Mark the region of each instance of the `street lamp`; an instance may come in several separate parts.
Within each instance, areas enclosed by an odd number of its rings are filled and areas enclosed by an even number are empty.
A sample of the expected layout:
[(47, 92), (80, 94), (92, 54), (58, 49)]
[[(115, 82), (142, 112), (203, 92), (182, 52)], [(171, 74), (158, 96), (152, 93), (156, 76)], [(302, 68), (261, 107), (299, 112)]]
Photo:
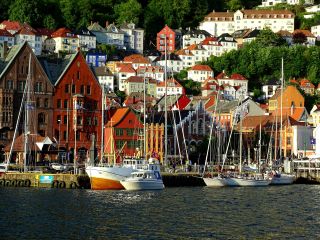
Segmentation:
[(58, 119), (59, 128), (58, 141), (58, 155), (60, 158), (60, 141), (61, 137), (60, 139), (61, 135), (61, 119)]

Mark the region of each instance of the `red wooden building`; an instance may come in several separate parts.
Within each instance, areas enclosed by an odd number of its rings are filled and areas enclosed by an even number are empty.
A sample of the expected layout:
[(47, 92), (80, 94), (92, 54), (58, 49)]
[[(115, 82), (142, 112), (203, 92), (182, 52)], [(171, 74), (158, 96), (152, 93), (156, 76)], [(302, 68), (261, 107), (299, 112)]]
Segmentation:
[[(176, 32), (166, 25), (161, 31), (157, 33), (157, 50), (163, 53), (165, 52), (165, 48), (167, 45), (167, 52), (173, 52), (175, 51), (176, 41)], [(163, 36), (166, 36), (166, 43), (165, 41), (165, 37)]]
[[(54, 136), (59, 144), (59, 148), (67, 150), (67, 151), (76, 149), (76, 153), (77, 161), (80, 163), (85, 160), (87, 152), (91, 145), (90, 137), (93, 133), (96, 137), (96, 144), (98, 152), (100, 151), (102, 126), (101, 127), (102, 107), (101, 101), (102, 95), (102, 90), (99, 83), (91, 70), (87, 64), (81, 52), (77, 52), (64, 58), (59, 64), (62, 69), (55, 82), (55, 91), (53, 99), (54, 112), (53, 115), (53, 122)], [(57, 65), (55, 69), (60, 69)]]

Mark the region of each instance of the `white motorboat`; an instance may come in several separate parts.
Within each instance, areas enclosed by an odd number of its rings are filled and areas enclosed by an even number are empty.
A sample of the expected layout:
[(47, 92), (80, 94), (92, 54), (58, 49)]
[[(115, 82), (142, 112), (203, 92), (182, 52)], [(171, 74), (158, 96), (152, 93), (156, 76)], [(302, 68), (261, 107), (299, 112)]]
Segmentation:
[(287, 185), (292, 184), (295, 179), (295, 175), (289, 174), (287, 174), (279, 173), (276, 172), (272, 174), (271, 186), (272, 185)]
[(0, 163), (0, 173), (4, 173), (7, 172), (8, 168), (8, 164), (6, 163)]
[(160, 190), (164, 189), (164, 185), (159, 171), (157, 170), (142, 170), (135, 172), (131, 173), (131, 176), (121, 181), (121, 183), (127, 191), (128, 190)]

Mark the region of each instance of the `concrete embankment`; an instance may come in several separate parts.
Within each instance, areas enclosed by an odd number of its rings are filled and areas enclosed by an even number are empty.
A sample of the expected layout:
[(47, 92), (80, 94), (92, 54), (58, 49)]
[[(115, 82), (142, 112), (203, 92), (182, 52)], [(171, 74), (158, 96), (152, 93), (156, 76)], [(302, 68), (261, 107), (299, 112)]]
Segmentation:
[(90, 178), (86, 175), (61, 174), (53, 174), (31, 173), (24, 173), (8, 172), (8, 173), (0, 175), (0, 187), (29, 187), (52, 188), (67, 188), (71, 189), (84, 188), (90, 188)]

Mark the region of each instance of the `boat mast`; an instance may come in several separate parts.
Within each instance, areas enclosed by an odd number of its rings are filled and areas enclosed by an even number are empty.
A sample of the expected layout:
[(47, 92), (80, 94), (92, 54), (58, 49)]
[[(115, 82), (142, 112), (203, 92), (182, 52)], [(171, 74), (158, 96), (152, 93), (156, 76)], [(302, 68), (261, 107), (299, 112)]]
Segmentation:
[(166, 31), (164, 43), (165, 43), (165, 70), (164, 74), (165, 82), (165, 95), (164, 93), (165, 101), (165, 133), (165, 137), (164, 148), (165, 152), (164, 157), (164, 161), (165, 165), (168, 165), (167, 152), (168, 139), (167, 132), (167, 33)]
[(100, 160), (101, 164), (103, 162), (104, 148), (104, 112), (105, 96), (105, 84), (102, 84), (102, 109), (101, 126), (101, 151), (100, 156), (101, 154)]
[(240, 115), (240, 143), (239, 158), (239, 173), (243, 172), (242, 171), (242, 115), (241, 117), (242, 113), (242, 109), (241, 108)]
[(280, 161), (282, 161), (282, 135), (283, 115), (282, 117), (283, 111), (282, 113), (283, 105), (283, 97), (284, 79), (284, 60), (282, 57), (281, 66), (281, 87), (280, 104), (280, 126), (279, 145), (280, 151), (279, 155), (280, 157)]
[(144, 83), (143, 87), (144, 85), (144, 89), (143, 106), (143, 122), (144, 120), (143, 125), (144, 133), (143, 138), (144, 136), (144, 141), (143, 148), (144, 158), (147, 159), (146, 146), (147, 142), (146, 144), (146, 81), (145, 74), (144, 72), (144, 77), (143, 79)]
[(31, 53), (29, 59), (29, 64), (28, 73), (26, 81), (26, 85), (25, 87), (27, 92), (25, 104), (25, 112), (24, 131), (24, 172), (27, 172), (27, 162), (29, 143), (28, 139), (30, 134), (29, 124), (30, 118), (29, 113), (29, 109), (32, 108), (31, 98), (30, 94), (31, 88)]

